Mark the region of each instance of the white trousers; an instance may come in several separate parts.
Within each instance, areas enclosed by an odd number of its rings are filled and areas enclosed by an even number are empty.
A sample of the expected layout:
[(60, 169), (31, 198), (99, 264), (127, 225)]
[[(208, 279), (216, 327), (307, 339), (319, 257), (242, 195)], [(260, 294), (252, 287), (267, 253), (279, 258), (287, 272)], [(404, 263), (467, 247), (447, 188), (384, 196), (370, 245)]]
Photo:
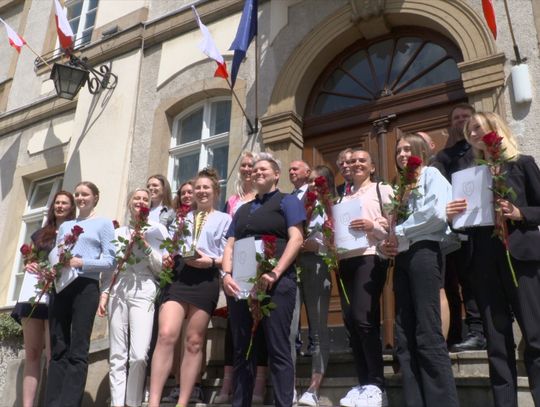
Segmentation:
[[(146, 279), (139, 275), (124, 271), (120, 274), (119, 279), (111, 293), (108, 305), (109, 323), (110, 355), (109, 359), (110, 367), (109, 376), (110, 382), (111, 406), (141, 406), (143, 389), (146, 371), (148, 350), (151, 342), (154, 314), (154, 306), (153, 302), (156, 292), (156, 287), (153, 277), (149, 274)], [(129, 362), (129, 373), (127, 368)]]

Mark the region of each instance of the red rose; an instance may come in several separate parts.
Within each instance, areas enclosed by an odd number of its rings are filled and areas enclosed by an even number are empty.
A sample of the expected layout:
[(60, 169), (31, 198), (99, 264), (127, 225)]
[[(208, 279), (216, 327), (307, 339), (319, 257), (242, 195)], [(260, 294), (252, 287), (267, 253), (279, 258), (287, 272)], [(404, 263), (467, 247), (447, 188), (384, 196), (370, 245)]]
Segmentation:
[(150, 211), (148, 207), (142, 206), (140, 207), (139, 208), (139, 217), (141, 220), (145, 220), (148, 218)]
[(411, 170), (411, 171), (415, 170), (422, 165), (422, 160), (420, 157), (416, 156), (410, 156), (407, 162), (407, 168)]
[(267, 244), (271, 245), (275, 244), (277, 240), (276, 236), (272, 235), (262, 235), (261, 237), (261, 241), (262, 239), (264, 245), (268, 245)]
[(74, 225), (71, 231), (71, 232), (75, 238), (78, 238), (84, 232), (83, 228), (78, 225)]
[(499, 136), (498, 135), (497, 133), (492, 131), (486, 134), (482, 137), (482, 140), (486, 146), (491, 147), (496, 146), (500, 144), (503, 138)]
[(32, 245), (27, 244), (23, 244), (20, 249), (21, 254), (26, 257), (32, 253)]
[(317, 187), (322, 187), (326, 186), (327, 182), (326, 183), (326, 178), (324, 176), (320, 176), (316, 178), (315, 177), (314, 182)]
[(191, 207), (190, 205), (182, 204), (177, 210), (177, 215), (183, 218), (185, 218), (190, 211), (191, 211)]
[(317, 193), (312, 191), (307, 191), (306, 194), (306, 203), (310, 204), (314, 203), (317, 199)]
[(118, 229), (120, 226), (119, 222), (117, 220), (113, 220), (112, 222), (114, 229)]

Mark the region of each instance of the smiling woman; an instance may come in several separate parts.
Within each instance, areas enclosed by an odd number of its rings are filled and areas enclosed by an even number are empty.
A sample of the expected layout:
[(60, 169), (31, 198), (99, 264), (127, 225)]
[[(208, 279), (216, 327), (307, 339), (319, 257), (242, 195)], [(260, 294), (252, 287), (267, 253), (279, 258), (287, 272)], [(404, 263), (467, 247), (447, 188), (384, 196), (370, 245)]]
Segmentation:
[(194, 181), (194, 197), (196, 209), (187, 214), (186, 221), (189, 226), (189, 234), (182, 236), (187, 250), (193, 250), (193, 256), (183, 258), (180, 254), (173, 259), (167, 257), (163, 260), (167, 264), (174, 264), (175, 275), (172, 283), (163, 290), (162, 304), (159, 311), (159, 330), (158, 339), (152, 361), (149, 407), (156, 407), (160, 405), (161, 394), (172, 365), (171, 355), (185, 322), (186, 338), (180, 372), (180, 393), (177, 405), (185, 406), (188, 402), (202, 363), (202, 349), (211, 315), (217, 304), (219, 289), (218, 271), (221, 266), (226, 234), (231, 220), (229, 215), (214, 209), (219, 197), (220, 190), (216, 171), (211, 168), (200, 171)]
[(60, 291), (51, 294), (49, 314), (52, 350), (52, 358), (49, 366), (45, 405), (55, 407), (81, 404), (87, 376), (90, 338), (99, 300), (99, 276), (101, 272), (107, 272), (115, 266), (115, 253), (112, 241), (115, 235), (111, 219), (96, 217), (94, 209), (99, 200), (100, 194), (96, 185), (85, 180), (76, 186), (74, 195), (79, 214), (75, 220), (64, 222), (58, 231), (56, 245), (62, 244), (75, 226), (81, 227), (83, 231), (71, 250), (72, 256), (64, 265), (76, 270), (78, 277)]

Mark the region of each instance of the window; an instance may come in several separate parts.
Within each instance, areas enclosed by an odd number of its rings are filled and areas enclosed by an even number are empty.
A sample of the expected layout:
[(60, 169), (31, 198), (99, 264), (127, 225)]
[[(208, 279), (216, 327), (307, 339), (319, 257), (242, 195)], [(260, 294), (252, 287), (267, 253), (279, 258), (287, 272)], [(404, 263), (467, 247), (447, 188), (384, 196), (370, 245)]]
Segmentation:
[(10, 304), (17, 301), (23, 280), (24, 275), (22, 258), (18, 249), (24, 243), (30, 242), (31, 235), (45, 224), (48, 207), (52, 204), (52, 200), (57, 191), (61, 189), (63, 178), (62, 174), (48, 178), (39, 180), (32, 183), (26, 209), (22, 218), (22, 223), (17, 250), (16, 258), (14, 264), (12, 281), (10, 286), (11, 288), (9, 298)]
[(342, 57), (326, 73), (315, 89), (315, 98), (310, 110), (312, 116), (318, 116), (369, 104), (379, 99), (438, 84), (460, 80), (460, 73), (456, 63), (457, 58), (451, 47), (436, 43), (431, 40), (410, 35), (381, 40), (353, 50)]
[(67, 11), (67, 16), (73, 32), (75, 36), (74, 41), (75, 48), (76, 48), (90, 42), (92, 33), (95, 23), (98, 4), (99, 0), (65, 0), (65, 7)]
[(194, 177), (201, 168), (212, 167), (216, 169), (219, 175), (221, 191), (219, 208), (224, 207), (228, 162), (228, 152), (231, 105), (230, 99), (218, 98), (208, 100), (193, 107), (176, 118), (173, 127), (173, 134), (171, 140), (169, 174), (169, 178), (172, 182), (173, 192), (184, 182)]

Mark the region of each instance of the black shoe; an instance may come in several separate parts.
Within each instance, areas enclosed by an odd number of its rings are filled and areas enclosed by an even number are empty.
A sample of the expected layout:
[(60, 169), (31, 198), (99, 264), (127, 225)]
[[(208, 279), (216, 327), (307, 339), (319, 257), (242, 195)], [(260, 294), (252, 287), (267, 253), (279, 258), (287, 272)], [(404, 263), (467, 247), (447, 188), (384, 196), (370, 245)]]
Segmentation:
[(451, 352), (476, 351), (481, 350), (486, 350), (486, 340), (484, 336), (480, 334), (476, 333), (469, 333), (465, 339), (465, 340), (460, 343), (453, 345), (450, 349)]

